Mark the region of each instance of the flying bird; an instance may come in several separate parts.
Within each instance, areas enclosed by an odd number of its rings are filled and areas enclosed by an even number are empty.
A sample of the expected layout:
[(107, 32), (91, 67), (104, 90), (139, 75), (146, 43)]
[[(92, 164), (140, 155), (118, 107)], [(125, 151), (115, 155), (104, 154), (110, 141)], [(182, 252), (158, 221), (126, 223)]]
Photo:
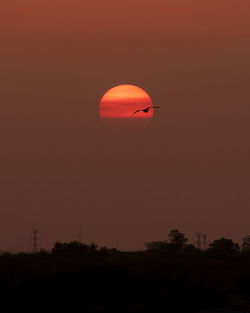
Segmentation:
[(150, 106), (146, 108), (141, 110), (138, 110), (131, 114), (135, 114), (141, 111), (145, 113), (149, 113), (147, 112), (152, 108), (161, 108), (157, 106)]

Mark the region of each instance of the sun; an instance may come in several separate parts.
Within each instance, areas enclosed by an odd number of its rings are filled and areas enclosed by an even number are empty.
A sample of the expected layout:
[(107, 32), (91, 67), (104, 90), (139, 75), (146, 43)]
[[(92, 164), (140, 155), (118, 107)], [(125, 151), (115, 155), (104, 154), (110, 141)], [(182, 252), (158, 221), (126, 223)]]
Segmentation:
[(114, 119), (120, 119), (118, 118), (127, 119), (151, 119), (153, 116), (153, 108), (151, 108), (146, 112), (141, 111), (134, 114), (133, 113), (138, 110), (143, 110), (149, 107), (154, 106), (150, 97), (143, 89), (138, 87), (134, 85), (119, 85), (112, 88), (105, 93), (100, 102), (99, 107), (99, 114), (101, 118)]

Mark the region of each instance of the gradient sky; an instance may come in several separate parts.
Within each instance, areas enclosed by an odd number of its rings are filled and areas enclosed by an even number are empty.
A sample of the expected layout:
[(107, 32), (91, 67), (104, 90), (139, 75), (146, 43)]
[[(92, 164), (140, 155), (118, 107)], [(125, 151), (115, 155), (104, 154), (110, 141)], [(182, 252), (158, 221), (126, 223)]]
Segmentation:
[[(179, 228), (191, 238), (194, 232), (201, 231), (207, 233), (209, 241), (224, 235), (237, 240), (249, 234), (250, 206), (250, 141), (250, 4), (249, 0), (115, 0), (69, 0), (0, 0), (0, 145), (0, 250), (31, 249), (31, 228), (40, 229), (40, 247), (50, 248), (56, 240), (65, 241), (79, 239), (79, 224), (83, 225), (83, 240), (101, 245), (116, 246), (118, 240), (120, 249), (141, 249), (146, 241), (166, 239), (170, 229)], [(98, 105), (105, 92), (118, 84), (135, 84), (150, 94), (154, 104), (161, 107), (148, 125), (105, 125), (99, 118)]]

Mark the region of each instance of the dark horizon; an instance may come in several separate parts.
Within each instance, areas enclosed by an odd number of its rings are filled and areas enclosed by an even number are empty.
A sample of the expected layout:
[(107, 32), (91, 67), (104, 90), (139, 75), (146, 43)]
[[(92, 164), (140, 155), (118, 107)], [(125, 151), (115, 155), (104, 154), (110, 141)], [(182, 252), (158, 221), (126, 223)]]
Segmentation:
[[(5, 250), (0, 248), (0, 253), (33, 253), (34, 242), (36, 242), (37, 252), (42, 251), (46, 251), (48, 252), (52, 250), (57, 242), (63, 243), (67, 244), (75, 242), (85, 245), (90, 245), (94, 244), (99, 248), (115, 249), (122, 252), (138, 252), (147, 250), (147, 244), (150, 242), (169, 242), (168, 237), (168, 233), (165, 238), (157, 238), (154, 240), (145, 241), (140, 248), (136, 249), (124, 249), (121, 244), (118, 238), (114, 244), (115, 245), (110, 246), (98, 243), (91, 240), (85, 240), (82, 234), (80, 234), (80, 227), (78, 230), (78, 238), (74, 238), (70, 240), (62, 240), (58, 239), (54, 242), (48, 247), (43, 246), (41, 238), (42, 238), (41, 230), (34, 228), (30, 233), (26, 243), (26, 247), (22, 246), (22, 243), (19, 238), (19, 247), (14, 250)], [(246, 238), (250, 235), (243, 236), (239, 241), (235, 241), (233, 238), (224, 236), (219, 237), (210, 239), (208, 234), (201, 232), (197, 232), (192, 235), (191, 239), (187, 234), (183, 233), (187, 240), (187, 244), (193, 246), (198, 249), (205, 251), (212, 244), (217, 240), (224, 238), (227, 240), (231, 240), (241, 248), (245, 238)], [(34, 230), (37, 233), (34, 236)], [(200, 247), (198, 242), (198, 241), (200, 241)], [(179, 231), (182, 233), (180, 229)], [(200, 237), (200, 239), (197, 238)]]
[(227, 309), (226, 312), (248, 312), (250, 301), (249, 286), (250, 272), (249, 268), (250, 254), (250, 236), (244, 238), (244, 242), (241, 248), (230, 239), (221, 238), (215, 241), (205, 250), (198, 249), (188, 243), (186, 235), (177, 230), (171, 230), (168, 235), (168, 242), (148, 242), (144, 251), (132, 252), (127, 252), (75, 242), (63, 243), (57, 242), (50, 252), (34, 250), (34, 253), (0, 254), (0, 286), (1, 310), (7, 313), (12, 312), (59, 312), (71, 313), (80, 311), (105, 313), (109, 312), (124, 313), (156, 313), (167, 312), (200, 313), (210, 309), (214, 312), (221, 312), (213, 308)]

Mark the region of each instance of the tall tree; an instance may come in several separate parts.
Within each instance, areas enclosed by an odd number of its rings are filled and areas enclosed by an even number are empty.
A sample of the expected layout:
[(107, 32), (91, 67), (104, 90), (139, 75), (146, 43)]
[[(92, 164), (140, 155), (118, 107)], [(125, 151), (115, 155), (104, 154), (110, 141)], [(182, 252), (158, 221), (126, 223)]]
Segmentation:
[(179, 247), (183, 247), (186, 243), (188, 240), (183, 233), (179, 232), (179, 230), (178, 230), (174, 229), (176, 230), (171, 230), (169, 234), (168, 233), (169, 240), (171, 244)]

